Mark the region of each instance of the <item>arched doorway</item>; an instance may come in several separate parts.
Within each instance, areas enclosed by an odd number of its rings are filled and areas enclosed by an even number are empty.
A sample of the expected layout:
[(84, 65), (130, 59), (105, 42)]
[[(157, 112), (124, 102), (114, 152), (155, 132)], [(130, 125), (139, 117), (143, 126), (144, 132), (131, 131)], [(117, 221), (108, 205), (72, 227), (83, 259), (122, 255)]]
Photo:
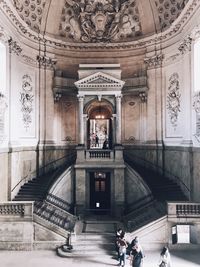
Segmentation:
[(112, 147), (113, 141), (113, 137), (112, 116), (112, 109), (111, 105), (108, 101), (104, 100), (100, 101), (93, 101), (90, 105), (87, 110), (88, 117), (87, 130), (87, 145), (88, 149), (111, 149)]

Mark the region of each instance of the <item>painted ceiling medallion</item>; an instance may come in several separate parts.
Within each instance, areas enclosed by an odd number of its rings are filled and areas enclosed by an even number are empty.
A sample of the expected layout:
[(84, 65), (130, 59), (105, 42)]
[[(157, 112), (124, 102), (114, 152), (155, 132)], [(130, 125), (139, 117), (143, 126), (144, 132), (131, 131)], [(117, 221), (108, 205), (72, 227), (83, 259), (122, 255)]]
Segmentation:
[(74, 41), (90, 43), (103, 42), (119, 42), (120, 40), (131, 39), (136, 36), (141, 34), (141, 29), (139, 21), (138, 10), (134, 0), (82, 0), (78, 1), (66, 0), (65, 6), (63, 9), (60, 27), (60, 35)]

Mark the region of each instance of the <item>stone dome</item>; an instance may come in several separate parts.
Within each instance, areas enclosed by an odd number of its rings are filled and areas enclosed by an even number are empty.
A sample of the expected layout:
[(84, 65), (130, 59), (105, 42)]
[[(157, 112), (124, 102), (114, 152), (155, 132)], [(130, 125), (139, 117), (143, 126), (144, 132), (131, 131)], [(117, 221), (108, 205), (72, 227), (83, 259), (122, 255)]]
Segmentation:
[(68, 43), (115, 43), (128, 42), (140, 39), (145, 36), (147, 36), (164, 31), (178, 18), (185, 6), (188, 0), (75, 0), (53, 0), (49, 1), (45, 0), (13, 0), (13, 4), (21, 18), (33, 31), (44, 34), (53, 38), (59, 39)]

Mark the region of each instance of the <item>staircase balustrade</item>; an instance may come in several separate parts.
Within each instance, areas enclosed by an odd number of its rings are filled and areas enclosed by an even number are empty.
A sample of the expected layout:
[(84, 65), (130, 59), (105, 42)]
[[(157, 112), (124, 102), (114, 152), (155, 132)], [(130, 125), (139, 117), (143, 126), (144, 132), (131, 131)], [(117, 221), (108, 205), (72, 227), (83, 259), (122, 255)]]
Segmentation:
[(114, 158), (113, 151), (109, 150), (87, 150), (86, 153), (86, 157), (87, 161), (89, 159), (104, 159), (109, 160), (107, 159), (112, 159)]
[(23, 216), (24, 215), (25, 205), (23, 204), (1, 204), (0, 207), (0, 215), (19, 215)]
[(66, 211), (70, 211), (72, 207), (73, 206), (69, 203), (58, 197), (54, 195), (49, 193), (46, 197), (46, 201)]
[(34, 208), (34, 213), (44, 219), (68, 231), (72, 231), (74, 227), (76, 221), (76, 217), (69, 213), (60, 209), (45, 201), (41, 202), (36, 202)]
[(3, 220), (3, 221), (11, 218), (13, 221), (24, 220), (32, 220), (33, 214), (33, 202), (29, 201), (27, 202), (15, 202), (11, 201), (9, 202), (4, 202), (0, 203), (0, 221)]
[(185, 217), (189, 218), (193, 217), (197, 217), (200, 218), (200, 203), (186, 202), (169, 202), (168, 205), (168, 215), (170, 216)]

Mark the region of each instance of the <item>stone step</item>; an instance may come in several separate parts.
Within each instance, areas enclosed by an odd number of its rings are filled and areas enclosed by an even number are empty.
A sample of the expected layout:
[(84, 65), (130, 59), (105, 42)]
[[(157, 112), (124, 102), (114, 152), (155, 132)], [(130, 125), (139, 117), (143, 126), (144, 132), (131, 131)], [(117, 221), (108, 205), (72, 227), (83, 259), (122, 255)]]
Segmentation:
[(96, 257), (97, 255), (106, 256), (104, 255), (109, 255), (114, 257), (116, 256), (116, 252), (114, 250), (110, 251), (102, 250), (104, 249), (92, 250), (88, 250), (90, 249), (79, 251), (81, 250), (77, 250), (76, 247), (72, 249), (71, 252), (67, 252), (62, 250), (61, 248), (57, 248), (57, 254), (62, 257), (67, 257), (71, 258), (76, 257), (74, 258), (81, 257), (88, 257), (86, 258), (92, 257)]

